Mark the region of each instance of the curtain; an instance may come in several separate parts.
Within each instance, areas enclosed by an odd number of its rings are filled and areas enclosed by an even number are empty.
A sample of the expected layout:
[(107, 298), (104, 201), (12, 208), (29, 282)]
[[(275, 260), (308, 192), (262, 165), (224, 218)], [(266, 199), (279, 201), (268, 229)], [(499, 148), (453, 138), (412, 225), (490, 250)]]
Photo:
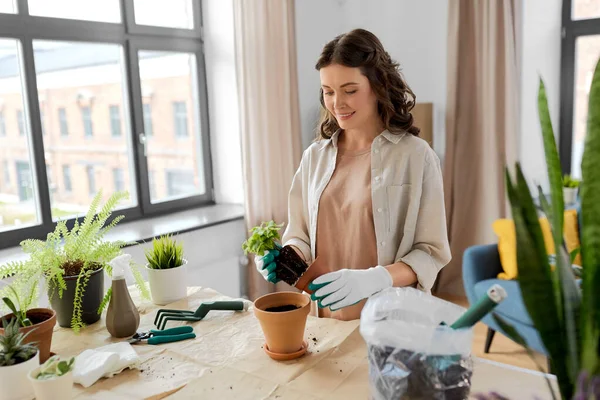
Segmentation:
[[(266, 221), (273, 220), (278, 223), (287, 222), (287, 199), (293, 176), (299, 164), (302, 150), (298, 97), (298, 88), (294, 20), (294, 0), (234, 0), (236, 63), (240, 112), (246, 224), (248, 229)], [(274, 286), (266, 282), (256, 270), (251, 256), (247, 268), (247, 293), (250, 300), (274, 290)]]
[(467, 247), (477, 244), (492, 243), (496, 241), (492, 228), (493, 221), (506, 216), (508, 211), (504, 181), (504, 167), (516, 162), (519, 119), (519, 94), (518, 90), (520, 26), (521, 0), (454, 0), (449, 2), (448, 69), (448, 81), (446, 127), (447, 136), (444, 163), (444, 185), (449, 237), (453, 260), (441, 271), (435, 289), (436, 293), (464, 296), (462, 277), (462, 254)]

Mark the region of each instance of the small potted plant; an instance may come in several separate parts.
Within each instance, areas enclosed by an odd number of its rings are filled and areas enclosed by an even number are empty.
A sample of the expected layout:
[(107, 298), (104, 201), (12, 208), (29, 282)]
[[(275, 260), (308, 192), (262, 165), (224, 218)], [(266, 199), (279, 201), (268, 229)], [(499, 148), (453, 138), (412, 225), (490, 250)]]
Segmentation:
[(261, 256), (267, 251), (277, 250), (280, 254), (274, 259), (276, 266), (274, 272), (278, 280), (282, 280), (289, 285), (310, 293), (308, 289), (308, 284), (316, 278), (326, 272), (325, 265), (318, 263), (318, 259), (309, 266), (298, 254), (292, 247), (288, 245), (281, 247), (279, 243), (280, 239), (279, 231), (283, 226), (283, 224), (278, 225), (273, 221), (269, 221), (251, 229), (251, 236), (243, 243), (242, 248), (246, 254), (250, 253)]
[(578, 190), (581, 182), (580, 180), (572, 178), (569, 174), (565, 174), (562, 179), (563, 187), (563, 193), (564, 201), (565, 205), (571, 205), (576, 203)]
[[(45, 362), (49, 357), (53, 333), (53, 329), (56, 323), (56, 314), (53, 310), (45, 308), (29, 308), (36, 297), (37, 287), (35, 284), (28, 288), (23, 288), (24, 293), (19, 293), (14, 287), (14, 285), (10, 285), (7, 290), (11, 296), (2, 298), (4, 304), (12, 313), (2, 317), (9, 321), (15, 319), (18, 326), (19, 331), (25, 335), (24, 343), (36, 343), (39, 349), (39, 353), (40, 362)], [(0, 334), (4, 334), (4, 329), (0, 327)]]
[(59, 356), (52, 356), (42, 365), (30, 371), (28, 375), (28, 378), (32, 385), (37, 400), (72, 399), (73, 377), (73, 372), (75, 359), (73, 356), (68, 360), (61, 360)]
[(32, 343), (25, 343), (26, 335), (19, 331), (19, 325), (17, 319), (13, 317), (12, 321), (8, 322), (3, 318), (2, 323), (4, 331), (0, 336), (0, 391), (2, 399), (11, 400), (28, 400), (34, 398), (34, 394), (33, 389), (27, 378), (29, 371), (35, 368), (39, 365), (39, 355), (38, 348)]
[(145, 255), (147, 262), (146, 267), (148, 274), (148, 279), (150, 286), (150, 291), (153, 303), (160, 305), (165, 305), (187, 297), (187, 260), (184, 259), (183, 246), (175, 241), (170, 235), (166, 235), (153, 239), (152, 248), (146, 251)]
[[(94, 198), (83, 221), (75, 220), (73, 227), (69, 230), (65, 221), (58, 221), (53, 232), (49, 233), (45, 241), (29, 239), (20, 243), (24, 252), (30, 255), (28, 260), (12, 262), (0, 267), (0, 280), (13, 276), (16, 286), (26, 286), (34, 282), (44, 282), (52, 307), (55, 311), (58, 324), (62, 327), (71, 327), (76, 333), (87, 324), (91, 324), (98, 321), (103, 310), (109, 303), (111, 291), (104, 291), (104, 270), (110, 276), (112, 272), (108, 262), (122, 253), (122, 248), (129, 243), (122, 241), (107, 241), (105, 235), (125, 217), (117, 216), (110, 221), (113, 211), (120, 201), (128, 197), (127, 191), (114, 193), (103, 206), (99, 208), (102, 195), (101, 190)], [(139, 271), (133, 267), (132, 271), (142, 296), (147, 297), (147, 292), (143, 279)]]

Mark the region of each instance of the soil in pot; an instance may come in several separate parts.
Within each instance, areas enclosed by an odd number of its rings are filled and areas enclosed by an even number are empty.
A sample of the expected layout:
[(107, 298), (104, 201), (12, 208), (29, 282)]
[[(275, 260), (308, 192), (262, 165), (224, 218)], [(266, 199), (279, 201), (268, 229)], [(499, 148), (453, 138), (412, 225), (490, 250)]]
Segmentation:
[(294, 305), (282, 305), (284, 306), (279, 306), (267, 308), (265, 311), (270, 312), (286, 312), (295, 310), (301, 307)]
[[(39, 350), (39, 358), (41, 363), (45, 362), (50, 356), (50, 351), (53, 333), (53, 329), (56, 323), (56, 314), (54, 310), (42, 308), (35, 308), (27, 311), (27, 318), (29, 318), (33, 325), (31, 326), (18, 328), (24, 335), (31, 331), (33, 331), (24, 338), (24, 343), (36, 343)], [(13, 314), (9, 314), (3, 317), (9, 322), (14, 316)], [(4, 329), (0, 328), (0, 335), (4, 335)]]
[[(56, 310), (56, 316), (59, 326), (64, 327), (70, 327), (74, 308), (73, 306), (78, 276), (81, 266), (75, 263), (73, 263), (65, 266), (65, 275), (64, 277), (67, 287), (63, 292), (62, 298), (59, 297), (58, 289), (51, 284), (48, 295), (53, 309)], [(85, 324), (89, 325), (99, 321), (100, 317), (98, 310), (104, 296), (104, 280), (103, 269), (101, 265), (96, 265), (92, 274), (84, 291), (82, 305), (82, 320)], [(75, 275), (67, 275), (70, 274), (75, 273)]]

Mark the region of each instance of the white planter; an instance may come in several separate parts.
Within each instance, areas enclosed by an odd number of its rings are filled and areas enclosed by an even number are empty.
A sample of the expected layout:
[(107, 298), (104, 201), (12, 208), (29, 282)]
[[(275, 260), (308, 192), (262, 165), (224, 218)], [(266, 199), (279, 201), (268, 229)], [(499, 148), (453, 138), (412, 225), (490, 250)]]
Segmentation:
[(34, 379), (39, 373), (41, 367), (37, 367), (28, 374), (28, 378), (33, 388), (37, 400), (72, 399), (73, 378), (73, 374), (71, 370), (65, 375), (53, 379), (43, 380)]
[(34, 398), (34, 391), (32, 386), (28, 379), (29, 372), (39, 366), (39, 351), (36, 355), (26, 362), (11, 366), (0, 367), (0, 400), (30, 400)]
[(170, 269), (151, 269), (146, 265), (152, 300), (155, 305), (165, 305), (187, 297), (187, 260), (184, 260), (183, 265), (179, 267)]
[(577, 196), (578, 188), (569, 188), (563, 187), (563, 193), (564, 201), (565, 205), (571, 205), (575, 203), (577, 198)]

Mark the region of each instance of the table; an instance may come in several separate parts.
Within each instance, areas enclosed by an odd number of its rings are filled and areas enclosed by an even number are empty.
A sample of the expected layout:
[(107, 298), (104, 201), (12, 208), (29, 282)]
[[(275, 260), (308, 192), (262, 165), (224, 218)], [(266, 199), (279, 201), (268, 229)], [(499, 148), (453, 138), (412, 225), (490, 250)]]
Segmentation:
[[(158, 346), (139, 344), (134, 347), (142, 361), (139, 369), (127, 370), (112, 378), (101, 380), (87, 389), (75, 384), (74, 399), (96, 398), (105, 400), (122, 399), (229, 399), (244, 400), (267, 399), (315, 400), (320, 399), (369, 399), (368, 368), (366, 346), (359, 332), (359, 321), (341, 321), (308, 317), (306, 335), (310, 348), (305, 356), (295, 361), (279, 362), (271, 360), (262, 349), (264, 339), (258, 322), (251, 311), (245, 312), (212, 311), (201, 321), (193, 324), (197, 338)], [(534, 393), (539, 399), (551, 398), (542, 374), (476, 358), (472, 393), (495, 390), (515, 399), (533, 398)], [(53, 338), (52, 351), (65, 356), (76, 355), (87, 348), (93, 348), (120, 341), (110, 336), (102, 320), (76, 335), (69, 329), (56, 327)], [(202, 301), (231, 299), (211, 289), (192, 287), (188, 289), (188, 298), (172, 304), (167, 307), (194, 310)], [(157, 309), (162, 308), (139, 300), (136, 290), (132, 288), (131, 293), (141, 313), (140, 331), (154, 328), (152, 324)], [(171, 321), (168, 327), (184, 324)]]

